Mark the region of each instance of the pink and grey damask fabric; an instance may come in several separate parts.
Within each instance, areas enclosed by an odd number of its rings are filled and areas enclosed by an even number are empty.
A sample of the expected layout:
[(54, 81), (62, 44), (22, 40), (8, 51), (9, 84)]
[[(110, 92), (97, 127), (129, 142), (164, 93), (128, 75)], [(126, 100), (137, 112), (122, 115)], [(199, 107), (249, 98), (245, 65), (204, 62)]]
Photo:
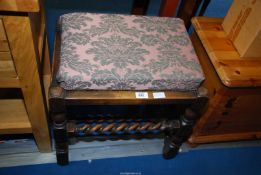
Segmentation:
[(60, 20), (62, 28), (61, 41), (61, 50), (60, 67), (58, 72), (57, 79), (61, 84), (62, 87), (68, 90), (80, 90), (84, 89), (97, 90), (166, 90), (187, 91), (196, 90), (204, 78), (200, 65), (188, 35), (187, 34), (182, 20), (175, 18), (152, 17), (123, 15), (107, 14), (77, 13), (69, 13), (61, 16)]

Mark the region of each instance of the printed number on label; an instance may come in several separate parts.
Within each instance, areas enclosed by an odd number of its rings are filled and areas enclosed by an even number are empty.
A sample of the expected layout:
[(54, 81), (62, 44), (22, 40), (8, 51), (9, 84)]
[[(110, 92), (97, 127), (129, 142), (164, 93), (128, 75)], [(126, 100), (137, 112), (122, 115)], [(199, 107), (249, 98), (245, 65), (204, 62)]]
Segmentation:
[(140, 98), (143, 99), (148, 98), (148, 92), (135, 92), (136, 98)]

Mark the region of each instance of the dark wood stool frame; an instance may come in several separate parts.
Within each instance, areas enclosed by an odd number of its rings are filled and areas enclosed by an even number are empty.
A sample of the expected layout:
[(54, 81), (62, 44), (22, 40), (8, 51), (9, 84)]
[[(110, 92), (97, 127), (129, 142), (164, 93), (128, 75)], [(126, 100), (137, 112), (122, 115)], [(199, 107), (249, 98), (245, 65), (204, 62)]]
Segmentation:
[(183, 92), (165, 91), (166, 98), (162, 99), (156, 99), (152, 98), (152, 91), (145, 91), (149, 93), (149, 99), (139, 99), (135, 98), (135, 91), (97, 91), (77, 90), (69, 91), (62, 88), (56, 80), (56, 74), (59, 67), (60, 49), (60, 30), (58, 26), (56, 33), (55, 40), (55, 45), (52, 69), (52, 80), (49, 91), (49, 100), (50, 112), (53, 122), (54, 135), (57, 159), (57, 163), (61, 165), (65, 165), (69, 163), (68, 154), (68, 140), (67, 125), (66, 108), (70, 105), (146, 105), (151, 104), (155, 105), (160, 104), (185, 104), (190, 106), (179, 116), (180, 125), (177, 131), (172, 132), (171, 128), (165, 135), (165, 139), (163, 153), (164, 158), (172, 158), (177, 154), (182, 143), (187, 140), (191, 133), (194, 123), (199, 116), (208, 99), (206, 89), (200, 87), (197, 92)]

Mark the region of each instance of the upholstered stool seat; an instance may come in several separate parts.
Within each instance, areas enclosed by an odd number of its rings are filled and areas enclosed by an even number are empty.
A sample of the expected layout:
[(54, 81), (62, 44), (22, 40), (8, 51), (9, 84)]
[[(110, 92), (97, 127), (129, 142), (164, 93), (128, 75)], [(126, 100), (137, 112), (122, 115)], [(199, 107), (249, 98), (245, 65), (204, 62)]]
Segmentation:
[[(55, 45), (52, 69), (52, 81), (49, 92), (49, 99), (50, 111), (53, 121), (57, 160), (58, 164), (64, 165), (69, 163), (68, 136), (76, 137), (91, 136), (107, 137), (111, 135), (119, 137), (137, 134), (141, 135), (161, 133), (164, 137), (163, 157), (168, 159), (176, 156), (182, 143), (187, 140), (191, 133), (194, 122), (200, 115), (201, 110), (207, 102), (207, 91), (199, 85), (205, 79), (202, 70), (182, 20), (175, 18), (149, 17), (141, 16), (81, 13), (70, 13), (60, 17), (56, 33)], [(72, 110), (77, 105), (86, 105), (84, 116), (79, 110)]]
[(204, 79), (202, 71), (188, 35), (185, 28), (182, 20), (175, 18), (152, 17), (128, 15), (94, 14), (89, 13), (71, 13), (60, 16), (61, 30), (61, 44), (60, 67), (57, 76), (58, 81), (65, 90), (81, 90), (85, 89), (96, 90), (164, 90), (187, 91), (196, 90)]

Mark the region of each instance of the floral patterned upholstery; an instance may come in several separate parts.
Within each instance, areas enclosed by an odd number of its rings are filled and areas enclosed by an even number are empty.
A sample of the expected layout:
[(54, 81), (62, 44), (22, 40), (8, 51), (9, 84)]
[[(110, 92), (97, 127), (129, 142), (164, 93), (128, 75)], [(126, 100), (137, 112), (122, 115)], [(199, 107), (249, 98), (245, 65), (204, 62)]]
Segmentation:
[(62, 87), (68, 90), (80, 90), (84, 89), (97, 90), (164, 90), (187, 91), (196, 90), (204, 78), (202, 70), (185, 28), (182, 20), (175, 18), (151, 17), (141, 16), (106, 14), (81, 13), (71, 13), (60, 16), (60, 20), (62, 28), (61, 39), (61, 50), (60, 65), (56, 79), (60, 82)]

